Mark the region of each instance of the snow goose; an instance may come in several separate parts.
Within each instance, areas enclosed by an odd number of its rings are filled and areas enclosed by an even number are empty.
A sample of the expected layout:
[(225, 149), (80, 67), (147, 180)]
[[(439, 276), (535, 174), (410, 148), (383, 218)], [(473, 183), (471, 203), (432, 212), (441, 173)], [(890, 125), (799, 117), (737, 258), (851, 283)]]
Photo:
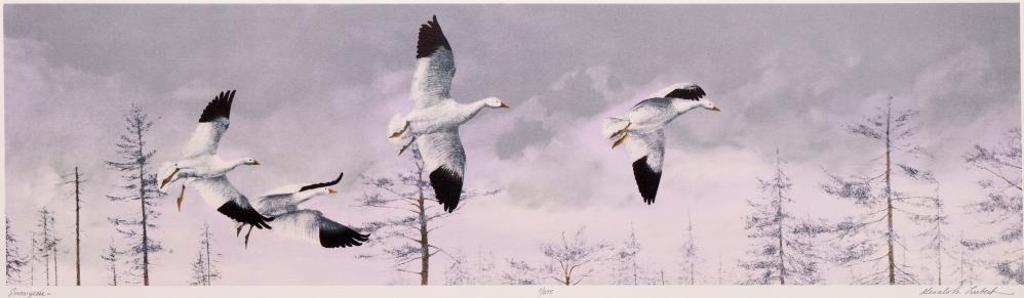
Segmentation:
[(160, 188), (162, 192), (173, 182), (182, 181), (181, 193), (176, 202), (179, 210), (184, 197), (186, 185), (194, 187), (207, 202), (216, 207), (219, 212), (236, 221), (262, 228), (271, 228), (266, 222), (273, 219), (261, 215), (251, 206), (247, 198), (235, 188), (227, 178), (226, 174), (241, 165), (260, 165), (254, 158), (244, 158), (227, 161), (221, 159), (216, 152), (221, 138), (229, 126), (230, 111), (235, 93), (235, 90), (219, 93), (205, 108), (194, 131), (184, 150), (184, 156), (180, 161), (164, 164), (159, 172), (162, 178)]
[[(345, 174), (341, 173), (334, 181), (304, 185), (288, 185), (273, 190), (261, 196), (256, 203), (260, 213), (275, 217), (275, 233), (315, 243), (325, 248), (330, 248), (359, 246), (368, 239), (369, 234), (361, 234), (349, 227), (338, 223), (324, 216), (320, 211), (309, 209), (299, 209), (298, 205), (318, 196), (335, 194), (336, 190), (332, 186), (337, 184)], [(252, 228), (251, 227), (245, 236), (245, 241), (247, 245)], [(240, 233), (242, 226), (241, 224), (236, 232)]]
[(399, 155), (414, 143), (420, 151), (428, 172), (431, 184), (437, 198), (446, 212), (452, 212), (457, 207), (461, 196), (464, 177), (465, 154), (459, 135), (459, 127), (475, 116), (484, 108), (509, 108), (500, 98), (490, 97), (467, 104), (459, 103), (450, 98), (451, 81), (455, 73), (453, 52), (435, 16), (419, 29), (417, 48), (417, 63), (411, 87), (411, 96), (415, 103), (414, 109), (407, 114), (394, 116), (389, 124), (388, 131), (389, 141), (398, 144), (406, 144), (399, 150)]
[(636, 183), (645, 203), (650, 204), (654, 202), (661, 178), (664, 153), (665, 139), (663, 128), (677, 117), (698, 107), (713, 111), (719, 111), (716, 105), (709, 100), (703, 98), (706, 94), (701, 87), (693, 83), (678, 83), (665, 88), (633, 106), (624, 118), (610, 118), (604, 126), (603, 133), (605, 137), (613, 140), (612, 149), (625, 142), (629, 156), (633, 160), (632, 167)]

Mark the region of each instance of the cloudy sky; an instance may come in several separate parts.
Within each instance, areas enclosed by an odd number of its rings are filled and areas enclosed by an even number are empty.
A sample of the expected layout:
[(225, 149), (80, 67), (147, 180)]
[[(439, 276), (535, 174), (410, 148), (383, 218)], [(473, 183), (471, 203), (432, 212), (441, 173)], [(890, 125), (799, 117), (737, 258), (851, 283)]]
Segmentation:
[[(265, 165), (231, 173), (237, 186), (251, 196), (283, 184), (325, 180), (345, 171), (339, 195), (310, 204), (341, 222), (355, 225), (387, 215), (351, 208), (363, 190), (358, 176), (396, 173), (410, 165), (384, 137), (388, 118), (413, 106), (408, 98), (418, 26), (436, 13), (453, 48), (458, 70), (451, 94), (462, 103), (493, 95), (505, 99), (513, 109), (482, 113), (461, 130), (468, 157), (466, 186), (477, 189), (502, 189), (501, 194), (472, 203), (445, 223), (435, 237), (437, 245), (469, 255), (485, 252), (541, 262), (540, 244), (585, 226), (590, 239), (620, 244), (633, 226), (645, 250), (642, 256), (650, 270), (665, 270), (672, 279), (687, 216), (691, 215), (708, 273), (721, 257), (729, 280), (742, 276), (735, 263), (748, 247), (741, 218), (749, 211), (745, 200), (758, 197), (757, 178), (770, 176), (776, 148), (788, 160), (797, 214), (832, 219), (847, 215), (852, 206), (829, 197), (820, 190), (826, 171), (843, 175), (866, 174), (882, 148), (845, 132), (842, 125), (867, 117), (891, 95), (897, 107), (921, 110), (917, 142), (936, 157), (926, 162), (941, 183), (939, 193), (950, 207), (952, 229), (978, 238), (988, 236), (976, 217), (963, 215), (962, 206), (984, 197), (975, 181), (985, 176), (966, 168), (961, 157), (974, 143), (996, 143), (1007, 129), (1021, 125), (1018, 8), (1015, 4), (938, 5), (496, 5), (4, 5), (6, 210), (24, 244), (38, 207), (59, 209), (58, 225), (67, 232), (73, 228), (68, 190), (55, 187), (60, 175), (79, 165), (90, 180), (85, 187), (83, 263), (85, 284), (102, 285), (109, 279), (98, 256), (114, 236), (106, 217), (135, 211), (134, 205), (109, 203), (104, 196), (117, 193), (118, 176), (102, 163), (115, 157), (115, 141), (124, 128), (121, 116), (134, 102), (157, 120), (150, 138), (160, 161), (176, 158), (204, 105), (220, 90), (237, 89), (231, 128), (221, 143), (222, 156), (255, 156)], [(356, 260), (355, 256), (377, 248), (329, 250), (257, 232), (247, 250), (233, 237), (233, 224), (198, 200), (186, 200), (180, 214), (169, 197), (158, 207), (163, 214), (153, 235), (169, 250), (156, 256), (153, 284), (176, 285), (188, 282), (202, 222), (211, 224), (222, 259), (223, 284), (248, 285), (388, 284), (412, 282), (412, 277), (394, 272), (388, 260)], [(675, 82), (698, 81), (723, 112), (696, 111), (678, 119), (666, 130), (669, 151), (657, 204), (642, 205), (625, 152), (611, 149), (599, 134), (602, 118), (619, 115), (644, 96)], [(921, 244), (911, 242), (910, 266), (931, 266), (914, 253)], [(432, 282), (443, 282), (444, 258), (434, 268)], [(833, 282), (845, 282), (845, 270), (832, 270)], [(73, 262), (65, 262), (60, 274), (71, 277)], [(983, 280), (1000, 281), (990, 273), (981, 273)]]

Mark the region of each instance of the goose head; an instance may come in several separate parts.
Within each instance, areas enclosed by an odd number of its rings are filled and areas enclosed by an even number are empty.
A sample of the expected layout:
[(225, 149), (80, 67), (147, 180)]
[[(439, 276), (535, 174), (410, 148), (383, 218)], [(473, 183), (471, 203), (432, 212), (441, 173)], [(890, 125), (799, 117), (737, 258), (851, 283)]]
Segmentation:
[(715, 104), (715, 103), (709, 100), (705, 99), (701, 99), (698, 101), (699, 105), (705, 109), (712, 111), (720, 111), (720, 110)]
[(510, 108), (504, 101), (496, 97), (489, 97), (482, 100), (485, 106), (492, 108)]
[(249, 157), (242, 160), (241, 164), (246, 165), (261, 165), (259, 161), (258, 162), (255, 158)]

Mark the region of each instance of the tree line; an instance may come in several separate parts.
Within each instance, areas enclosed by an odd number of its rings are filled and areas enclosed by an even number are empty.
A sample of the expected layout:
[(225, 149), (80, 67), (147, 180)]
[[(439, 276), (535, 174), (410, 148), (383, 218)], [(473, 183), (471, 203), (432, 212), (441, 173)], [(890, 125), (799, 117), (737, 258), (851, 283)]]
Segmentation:
[[(447, 260), (442, 283), (450, 285), (487, 284), (531, 285), (540, 284), (578, 285), (582, 283), (630, 285), (699, 284), (806, 284), (838, 283), (865, 284), (975, 284), (977, 271), (992, 271), (1009, 283), (1024, 284), (1024, 251), (1022, 247), (1021, 128), (1009, 128), (999, 144), (976, 144), (962, 156), (964, 165), (984, 178), (976, 182), (984, 192), (962, 211), (999, 230), (996, 235), (953, 235), (948, 227), (946, 199), (938, 195), (939, 181), (925, 166), (934, 156), (916, 143), (917, 110), (894, 110), (892, 97), (865, 120), (843, 126), (848, 133), (877, 148), (877, 154), (862, 161), (875, 171), (851, 174), (824, 173), (825, 179), (817, 183), (825, 197), (849, 204), (856, 213), (839, 219), (795, 215), (793, 209), (808, 198), (794, 199), (791, 192), (794, 183), (816, 183), (789, 179), (783, 150), (776, 150), (773, 171), (757, 179), (761, 196), (748, 200), (749, 210), (743, 218), (748, 247), (745, 257), (723, 267), (721, 255), (711, 256), (698, 244), (692, 220), (679, 228), (683, 243), (672, 262), (659, 261), (657, 266), (645, 265), (641, 239), (632, 227), (619, 244), (589, 239), (585, 228), (562, 232), (559, 238), (539, 246), (533, 259), (498, 258), (491, 252), (478, 252), (474, 258), (449, 249), (430, 236), (443, 231), (441, 223), (478, 199), (496, 195), (500, 190), (465, 190), (465, 203), (451, 213), (438, 209), (418, 151), (413, 147), (409, 167), (394, 175), (362, 176), (366, 192), (360, 199), (360, 207), (388, 213), (384, 219), (365, 224), (361, 229), (374, 235), (367, 252), (357, 257), (391, 260), (395, 271), (414, 275), (422, 286), (438, 282), (430, 275), (439, 271), (434, 258), (442, 257)], [(158, 190), (152, 159), (157, 151), (146, 141), (154, 123), (142, 109), (133, 105), (124, 115), (124, 129), (114, 144), (115, 157), (104, 164), (121, 175), (120, 192), (103, 196), (123, 213), (107, 219), (116, 235), (99, 257), (106, 266), (108, 285), (149, 285), (154, 262), (164, 248), (153, 232), (159, 228), (160, 208), (164, 194)], [(10, 217), (6, 220), (6, 272), (9, 285), (62, 285), (57, 264), (73, 250), (75, 285), (81, 285), (81, 214), (88, 199), (86, 175), (76, 166), (63, 175), (59, 186), (70, 189), (68, 197), (74, 204), (74, 244), (58, 237), (56, 211), (41, 206), (29, 240), (15, 238)], [(184, 281), (192, 285), (212, 285), (223, 277), (217, 265), (222, 253), (217, 250), (208, 226), (202, 227), (190, 278)], [(831, 265), (850, 269), (850, 281), (827, 280), (822, 271)], [(907, 251), (933, 262), (919, 267), (907, 265)], [(908, 247), (912, 238), (924, 240), (924, 247)]]

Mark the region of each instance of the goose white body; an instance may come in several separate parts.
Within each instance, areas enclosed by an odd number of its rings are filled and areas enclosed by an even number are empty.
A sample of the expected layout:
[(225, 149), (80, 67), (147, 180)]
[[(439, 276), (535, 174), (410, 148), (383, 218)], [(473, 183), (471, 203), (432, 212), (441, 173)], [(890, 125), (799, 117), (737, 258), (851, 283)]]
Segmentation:
[(349, 227), (336, 222), (326, 217), (318, 210), (300, 208), (299, 205), (314, 198), (335, 192), (330, 187), (338, 183), (342, 177), (330, 182), (305, 185), (290, 185), (279, 187), (260, 197), (256, 204), (260, 213), (274, 217), (274, 226), (273, 233), (284, 237), (306, 241), (328, 248), (359, 246), (368, 239), (368, 235), (361, 234)]
[[(261, 215), (251, 206), (247, 197), (231, 184), (226, 175), (242, 164), (259, 164), (253, 159), (249, 158), (225, 161), (216, 152), (221, 138), (230, 125), (230, 111), (235, 91), (222, 92), (205, 107), (192, 135), (184, 147), (182, 160), (164, 164), (158, 172), (161, 178), (161, 191), (172, 183), (180, 181), (186, 186), (192, 186), (206, 202), (231, 219), (260, 228), (271, 228), (266, 222), (272, 219)], [(185, 193), (183, 188), (179, 203)]]
[(459, 127), (473, 118), (485, 107), (498, 108), (508, 108), (506, 104), (499, 99), (492, 97), (466, 104), (458, 103), (450, 97), (451, 82), (456, 71), (452, 49), (439, 24), (435, 15), (432, 20), (421, 26), (418, 37), (417, 50), (417, 62), (410, 93), (415, 103), (413, 110), (408, 113), (395, 115), (388, 124), (389, 141), (396, 144), (406, 144), (400, 152), (415, 144), (422, 156), (436, 197), (446, 211), (451, 212), (456, 209), (461, 196), (466, 155), (460, 139)]
[(613, 147), (623, 143), (629, 156), (633, 162), (632, 167), (637, 186), (645, 203), (650, 204), (654, 202), (659, 186), (664, 163), (665, 147), (665, 136), (664, 127), (680, 116), (696, 108), (701, 107), (714, 111), (718, 111), (714, 104), (707, 100), (700, 99), (706, 94), (700, 87), (692, 83), (678, 83), (658, 91), (650, 97), (637, 103), (621, 118), (610, 118), (603, 127), (602, 134), (613, 141)]

